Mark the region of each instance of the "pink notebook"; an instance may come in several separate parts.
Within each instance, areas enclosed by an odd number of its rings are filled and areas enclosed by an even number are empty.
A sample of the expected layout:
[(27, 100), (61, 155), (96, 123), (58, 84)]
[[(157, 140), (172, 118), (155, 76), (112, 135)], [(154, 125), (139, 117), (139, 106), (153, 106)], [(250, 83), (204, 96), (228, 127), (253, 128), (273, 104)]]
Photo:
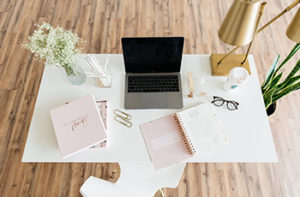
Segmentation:
[(142, 124), (140, 127), (151, 159), (155, 169), (163, 168), (184, 160), (196, 155), (213, 151), (225, 146), (227, 143), (227, 136), (223, 128), (219, 119), (209, 103), (204, 103), (188, 109), (147, 123)]
[[(100, 115), (103, 121), (106, 132), (107, 132), (107, 100), (97, 100), (96, 102), (98, 109), (100, 113)], [(99, 144), (89, 147), (91, 148), (103, 148), (107, 147), (107, 140), (105, 140)], [(68, 102), (64, 103), (66, 104), (70, 103)]]
[(54, 109), (50, 111), (50, 114), (55, 132), (58, 144), (62, 157), (65, 158), (70, 156), (83, 150), (100, 143), (106, 140), (107, 136), (106, 135), (104, 123), (97, 108), (95, 99), (93, 95), (90, 95), (74, 101), (60, 107)]
[(144, 137), (148, 150), (150, 156), (155, 169), (163, 168), (184, 160), (191, 157), (186, 147), (183, 139), (180, 134), (180, 129), (174, 116), (176, 115), (169, 115), (169, 116), (146, 123), (141, 126), (142, 133)]
[[(104, 123), (105, 129), (107, 133), (107, 101), (105, 100), (102, 101), (96, 101), (96, 103), (98, 107), (98, 109), (100, 113), (100, 115)], [(101, 143), (91, 147), (89, 148), (103, 148), (107, 147), (107, 140), (106, 140), (102, 142)]]

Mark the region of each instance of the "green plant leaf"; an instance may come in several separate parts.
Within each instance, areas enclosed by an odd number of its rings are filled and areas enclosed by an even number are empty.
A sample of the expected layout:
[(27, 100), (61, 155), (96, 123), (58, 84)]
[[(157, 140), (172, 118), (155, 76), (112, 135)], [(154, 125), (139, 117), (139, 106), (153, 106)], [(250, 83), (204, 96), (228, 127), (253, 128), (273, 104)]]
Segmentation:
[(285, 65), (286, 63), (287, 62), (295, 55), (300, 48), (300, 43), (296, 43), (296, 44), (292, 50), (291, 50), (289, 54), (283, 61), (276, 70), (275, 73), (277, 73), (281, 68), (281, 67)]
[(277, 89), (276, 91), (280, 91), (286, 87), (291, 85), (298, 81), (299, 79), (300, 81), (300, 75), (297, 75), (297, 76), (289, 78), (286, 78), (282, 83), (278, 84)]
[(281, 73), (278, 75), (273, 79), (272, 80), (269, 84), (270, 88), (272, 88), (276, 86), (277, 86), (277, 84), (281, 78), (283, 74), (284, 73)]
[(298, 60), (298, 61), (292, 70), (287, 77), (288, 78), (289, 78), (295, 75), (300, 69), (300, 60)]
[(262, 85), (262, 90), (264, 91), (266, 86), (267, 86), (269, 82), (270, 82), (274, 75), (276, 66), (278, 63), (280, 56), (279, 54), (277, 57), (273, 62), (270, 68), (269, 69), (267, 76), (263, 84)]
[(273, 102), (274, 102), (286, 95), (295, 90), (296, 90), (300, 89), (300, 82), (299, 82), (297, 83), (296, 83), (287, 87), (281, 91), (277, 93), (273, 96)]
[(271, 89), (265, 93), (263, 95), (265, 106), (267, 109), (273, 102), (273, 98), (272, 100), (273, 95), (276, 90), (276, 85), (275, 87)]
[(274, 88), (275, 86), (277, 91), (278, 90), (277, 85), (277, 84), (280, 80), (283, 74), (284, 73), (281, 73), (275, 77), (271, 80), (269, 84), (268, 83), (264, 90), (261, 91), (264, 92), (265, 92), (269, 90)]

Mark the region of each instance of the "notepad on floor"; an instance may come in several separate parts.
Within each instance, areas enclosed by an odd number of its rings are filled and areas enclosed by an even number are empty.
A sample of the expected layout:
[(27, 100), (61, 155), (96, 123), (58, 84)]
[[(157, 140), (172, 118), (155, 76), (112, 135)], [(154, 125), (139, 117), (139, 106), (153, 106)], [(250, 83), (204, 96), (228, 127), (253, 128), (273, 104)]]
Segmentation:
[(74, 101), (50, 111), (50, 114), (55, 132), (58, 144), (62, 157), (65, 158), (70, 156), (81, 151), (90, 147), (98, 144), (106, 140), (107, 136), (106, 135), (104, 123), (97, 108), (95, 99), (93, 95), (90, 95)]
[(155, 168), (158, 169), (166, 167), (189, 158), (195, 155), (200, 155), (203, 153), (217, 150), (223, 147), (227, 144), (227, 136), (223, 128), (219, 119), (209, 103), (204, 103), (199, 105), (177, 113), (152, 121), (145, 123), (140, 126), (150, 156)]

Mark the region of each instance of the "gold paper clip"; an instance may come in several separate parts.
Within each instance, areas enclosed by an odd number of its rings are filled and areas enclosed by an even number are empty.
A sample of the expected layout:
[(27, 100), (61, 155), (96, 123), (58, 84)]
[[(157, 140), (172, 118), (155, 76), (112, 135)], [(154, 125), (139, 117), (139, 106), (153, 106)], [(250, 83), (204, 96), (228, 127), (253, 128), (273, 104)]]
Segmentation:
[(118, 116), (123, 119), (130, 120), (131, 120), (132, 116), (131, 115), (121, 111), (117, 109), (115, 109), (113, 113), (117, 116)]
[(116, 121), (120, 123), (129, 128), (132, 126), (132, 122), (130, 122), (130, 121), (132, 117), (131, 115), (121, 111), (117, 109), (116, 109), (112, 112), (115, 114), (114, 119)]

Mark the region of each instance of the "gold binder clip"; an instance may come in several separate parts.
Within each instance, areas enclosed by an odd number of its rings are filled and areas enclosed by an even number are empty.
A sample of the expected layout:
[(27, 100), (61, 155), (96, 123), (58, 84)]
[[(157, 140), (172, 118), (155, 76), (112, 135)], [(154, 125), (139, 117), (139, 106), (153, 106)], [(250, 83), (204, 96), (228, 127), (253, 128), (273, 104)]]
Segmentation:
[(114, 119), (116, 121), (120, 123), (129, 128), (132, 126), (132, 122), (130, 122), (130, 121), (132, 117), (131, 115), (121, 111), (117, 109), (116, 109), (112, 112), (115, 114)]

